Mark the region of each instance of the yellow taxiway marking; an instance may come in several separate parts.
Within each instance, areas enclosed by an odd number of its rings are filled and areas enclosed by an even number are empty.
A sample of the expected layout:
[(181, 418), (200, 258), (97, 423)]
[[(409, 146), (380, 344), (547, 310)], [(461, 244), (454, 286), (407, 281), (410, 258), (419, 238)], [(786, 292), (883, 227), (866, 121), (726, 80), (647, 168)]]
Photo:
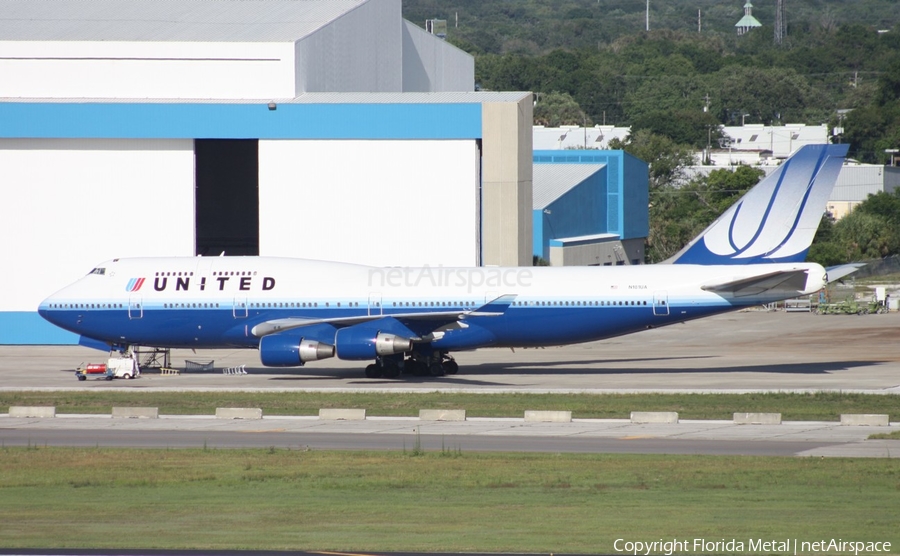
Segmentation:
[(618, 439), (622, 440), (628, 440), (647, 439), (656, 438), (655, 436), (651, 435), (633, 435), (635, 436), (631, 436), (621, 437)]

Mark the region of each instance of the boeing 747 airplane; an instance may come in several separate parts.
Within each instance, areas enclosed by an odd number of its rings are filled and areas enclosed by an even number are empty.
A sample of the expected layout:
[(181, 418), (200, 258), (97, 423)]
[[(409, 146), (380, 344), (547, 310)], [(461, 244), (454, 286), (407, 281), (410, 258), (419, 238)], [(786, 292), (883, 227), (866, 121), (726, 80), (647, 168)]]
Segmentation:
[(487, 347), (521, 347), (569, 344), (603, 339), (817, 292), (829, 281), (823, 266), (804, 261), (847, 151), (847, 145), (805, 146), (757, 185), (672, 259), (656, 266), (566, 267), (380, 268), (332, 262), (267, 257), (123, 258), (102, 262), (85, 277), (42, 301), (38, 312), (51, 323), (80, 335), (82, 345), (122, 351), (132, 346), (258, 349), (264, 366), (290, 367), (333, 357), (370, 362), (365, 371), (368, 377), (396, 377), (403, 373), (442, 375), (459, 371), (451, 352)]

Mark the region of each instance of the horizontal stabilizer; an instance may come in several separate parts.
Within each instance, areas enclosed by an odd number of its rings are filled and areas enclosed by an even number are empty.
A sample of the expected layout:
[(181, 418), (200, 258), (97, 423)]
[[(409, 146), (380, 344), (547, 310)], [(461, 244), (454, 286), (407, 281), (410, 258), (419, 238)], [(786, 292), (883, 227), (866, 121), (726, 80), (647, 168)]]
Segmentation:
[(807, 270), (803, 269), (773, 272), (752, 277), (711, 285), (702, 286), (702, 290), (720, 293), (730, 293), (736, 297), (756, 295), (775, 289), (790, 292), (806, 290)]
[(831, 283), (835, 281), (838, 281), (847, 276), (857, 271), (867, 264), (865, 263), (848, 263), (850, 264), (839, 265), (826, 268), (827, 276), (827, 283)]

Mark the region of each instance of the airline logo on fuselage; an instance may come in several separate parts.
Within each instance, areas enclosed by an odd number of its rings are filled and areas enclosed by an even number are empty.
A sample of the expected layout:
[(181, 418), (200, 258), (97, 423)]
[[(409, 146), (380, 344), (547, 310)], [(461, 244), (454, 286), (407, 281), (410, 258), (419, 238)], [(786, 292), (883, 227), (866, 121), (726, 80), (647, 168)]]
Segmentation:
[(126, 292), (132, 292), (139, 291), (145, 281), (145, 278), (131, 278), (126, 286)]
[[(173, 289), (177, 291), (206, 291), (208, 285), (211, 290), (220, 291), (230, 290), (245, 291), (257, 290), (266, 291), (274, 290), (276, 280), (272, 277), (262, 277), (261, 279), (249, 276), (217, 276), (208, 281), (206, 277), (193, 278), (185, 275), (185, 277), (172, 277), (171, 281), (166, 277), (154, 277), (154, 291), (162, 292)], [(135, 289), (131, 289), (127, 291), (136, 291), (143, 284), (144, 278), (139, 278), (128, 283), (130, 288), (133, 281), (137, 280), (140, 282)]]

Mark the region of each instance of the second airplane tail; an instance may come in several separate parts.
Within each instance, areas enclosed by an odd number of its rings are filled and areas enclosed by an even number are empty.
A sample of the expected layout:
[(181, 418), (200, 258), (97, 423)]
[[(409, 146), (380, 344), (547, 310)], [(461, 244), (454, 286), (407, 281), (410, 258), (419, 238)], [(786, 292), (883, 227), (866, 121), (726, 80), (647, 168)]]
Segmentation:
[(802, 147), (772, 173), (755, 186), (716, 220), (699, 236), (666, 262), (676, 264), (731, 265), (801, 262), (805, 259), (848, 150), (848, 144), (835, 145), (810, 145)]

